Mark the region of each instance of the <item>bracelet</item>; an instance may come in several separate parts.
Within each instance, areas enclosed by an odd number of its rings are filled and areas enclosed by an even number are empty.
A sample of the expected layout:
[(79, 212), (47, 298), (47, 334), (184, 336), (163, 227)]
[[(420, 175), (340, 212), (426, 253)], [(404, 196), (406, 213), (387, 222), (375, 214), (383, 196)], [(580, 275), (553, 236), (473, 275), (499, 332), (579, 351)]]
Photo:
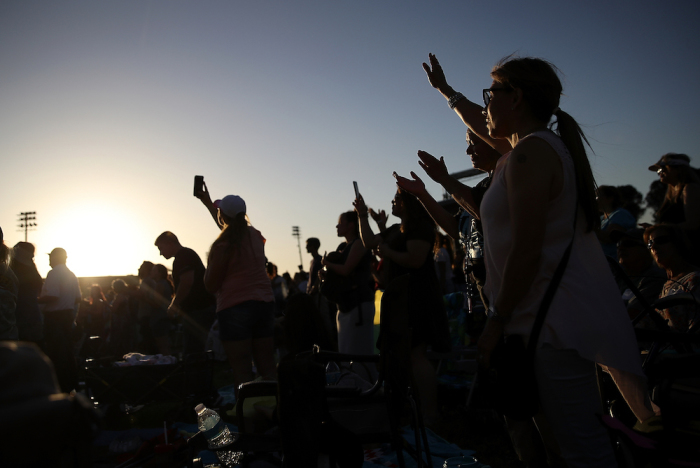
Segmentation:
[(366, 214), (358, 214), (358, 218), (362, 219), (367, 218), (369, 217), (368, 213), (364, 213)]
[(453, 111), (456, 106), (457, 102), (463, 99), (465, 99), (465, 97), (462, 93), (458, 92), (448, 99), (448, 105)]

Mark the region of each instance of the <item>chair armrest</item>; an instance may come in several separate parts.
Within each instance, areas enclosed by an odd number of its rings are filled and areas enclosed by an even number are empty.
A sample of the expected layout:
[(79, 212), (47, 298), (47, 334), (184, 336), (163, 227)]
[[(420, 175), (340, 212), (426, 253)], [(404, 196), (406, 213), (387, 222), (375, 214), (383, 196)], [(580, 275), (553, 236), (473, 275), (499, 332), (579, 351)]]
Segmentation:
[(241, 433), (245, 433), (245, 421), (243, 408), (245, 399), (264, 396), (273, 396), (277, 399), (278, 391), (278, 381), (251, 381), (239, 385), (238, 390), (238, 394), (236, 402), (236, 413), (238, 421), (239, 431)]

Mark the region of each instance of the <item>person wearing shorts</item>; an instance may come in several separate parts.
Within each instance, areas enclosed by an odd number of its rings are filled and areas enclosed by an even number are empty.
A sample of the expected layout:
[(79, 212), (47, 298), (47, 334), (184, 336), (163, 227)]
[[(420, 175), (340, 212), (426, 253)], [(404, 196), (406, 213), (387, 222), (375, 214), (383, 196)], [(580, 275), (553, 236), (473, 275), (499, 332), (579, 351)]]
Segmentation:
[(274, 378), (276, 370), (273, 339), (274, 299), (271, 285), (266, 273), (264, 248), (265, 240), (261, 233), (250, 224), (246, 214), (246, 205), (242, 198), (230, 194), (217, 203), (219, 224), (224, 228), (211, 247), (204, 280), (206, 289), (216, 295), (216, 308), (222, 344), (232, 369), (236, 392), (239, 385), (254, 379), (252, 364), (254, 360), (259, 375), (266, 379)]

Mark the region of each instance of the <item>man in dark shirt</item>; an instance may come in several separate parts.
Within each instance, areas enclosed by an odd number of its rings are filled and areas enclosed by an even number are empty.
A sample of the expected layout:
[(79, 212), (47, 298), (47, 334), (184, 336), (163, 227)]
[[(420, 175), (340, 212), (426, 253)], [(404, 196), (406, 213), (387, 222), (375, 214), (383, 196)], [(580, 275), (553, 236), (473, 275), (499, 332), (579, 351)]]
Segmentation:
[(204, 351), (209, 330), (215, 319), (215, 298), (205, 290), (204, 281), (205, 268), (198, 254), (193, 250), (182, 246), (173, 232), (165, 231), (154, 241), (162, 256), (167, 259), (174, 258), (172, 273), (175, 290), (171, 303), (167, 310), (169, 317), (179, 314), (183, 315), (183, 351), (185, 355)]

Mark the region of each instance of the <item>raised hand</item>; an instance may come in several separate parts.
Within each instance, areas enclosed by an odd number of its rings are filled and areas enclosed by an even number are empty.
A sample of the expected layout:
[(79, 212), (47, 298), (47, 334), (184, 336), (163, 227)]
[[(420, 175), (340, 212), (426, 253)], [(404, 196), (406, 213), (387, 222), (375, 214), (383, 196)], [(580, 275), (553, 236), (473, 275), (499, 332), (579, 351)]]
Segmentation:
[(209, 205), (212, 203), (211, 199), (210, 194), (206, 185), (206, 183), (202, 183), (202, 188), (197, 190), (195, 194), (196, 198), (200, 199), (205, 205)]
[(362, 196), (363, 195), (359, 195), (355, 200), (353, 203), (355, 210), (359, 216), (366, 216), (368, 213), (368, 209), (366, 205)]
[(429, 54), (429, 59), (430, 65), (424, 62), (422, 65), (427, 75), (430, 85), (441, 92), (449, 87), (446, 81), (444, 73), (437, 59), (434, 54)]
[(386, 214), (385, 210), (379, 210), (378, 212), (371, 208), (369, 208), (369, 213), (372, 218), (377, 224), (379, 226), (386, 226), (387, 220), (388, 218)]
[(416, 196), (418, 196), (424, 192), (425, 192), (425, 185), (421, 179), (411, 170), (411, 177), (414, 179), (409, 179), (401, 176), (394, 172), (393, 174), (397, 182), (397, 184), (401, 189), (406, 191)]
[(417, 154), (420, 158), (419, 165), (423, 168), (430, 178), (436, 182), (441, 184), (449, 175), (443, 156), (439, 160), (425, 151), (419, 150)]

